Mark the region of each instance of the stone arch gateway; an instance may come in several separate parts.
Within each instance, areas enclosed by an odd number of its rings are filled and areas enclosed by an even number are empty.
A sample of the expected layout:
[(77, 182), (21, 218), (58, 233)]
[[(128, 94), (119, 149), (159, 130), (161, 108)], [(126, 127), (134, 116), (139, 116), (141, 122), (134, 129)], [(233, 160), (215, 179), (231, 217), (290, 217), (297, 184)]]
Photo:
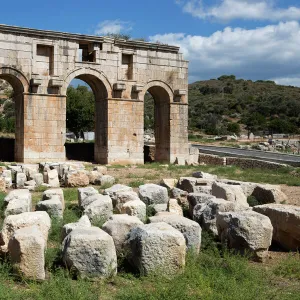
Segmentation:
[(94, 92), (96, 101), (95, 158), (96, 162), (106, 164), (144, 164), (143, 150), (144, 146), (144, 96), (146, 92), (151, 93), (157, 104), (157, 160), (183, 164), (189, 155), (188, 142), (188, 62), (183, 59), (178, 47), (139, 41), (118, 40), (106, 37), (91, 36), (0, 25), (0, 78), (8, 81), (13, 87), (17, 105), (16, 120), (16, 139), (15, 160), (22, 162), (61, 161), (65, 160), (66, 106), (66, 90), (72, 79), (78, 78), (88, 83)]

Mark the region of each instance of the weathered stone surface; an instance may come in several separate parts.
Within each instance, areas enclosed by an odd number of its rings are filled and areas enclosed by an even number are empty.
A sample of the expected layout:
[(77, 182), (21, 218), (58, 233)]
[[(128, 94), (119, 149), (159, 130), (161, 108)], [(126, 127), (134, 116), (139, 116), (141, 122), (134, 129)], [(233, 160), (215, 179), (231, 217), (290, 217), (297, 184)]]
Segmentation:
[(191, 177), (181, 177), (178, 182), (177, 187), (178, 188), (185, 191), (189, 193), (205, 193), (210, 194), (212, 185), (215, 181), (214, 179), (207, 179)]
[(139, 187), (139, 196), (142, 201), (146, 204), (148, 205), (155, 204), (159, 204), (168, 203), (169, 200), (167, 188), (154, 184), (146, 184)]
[(189, 203), (187, 198), (188, 196), (188, 192), (182, 190), (177, 188), (173, 188), (172, 190), (171, 188), (170, 194), (171, 198), (177, 199), (178, 203), (185, 209), (188, 209), (189, 207)]
[(143, 225), (143, 221), (142, 223), (138, 218), (134, 216), (130, 216), (127, 214), (121, 214), (119, 215), (114, 215), (103, 225), (102, 229), (109, 234), (113, 238), (117, 253), (117, 254), (121, 254), (126, 252), (124, 243), (130, 230), (138, 226), (139, 225)]
[(167, 210), (168, 204), (166, 203), (162, 204), (157, 204), (149, 205), (148, 208), (148, 213), (152, 216), (156, 215), (159, 212), (166, 212)]
[(93, 198), (90, 196), (98, 195), (99, 193), (95, 188), (91, 187), (86, 187), (84, 188), (78, 188), (78, 203), (79, 207), (84, 209), (87, 206), (98, 198)]
[(42, 197), (42, 201), (45, 200), (51, 200), (54, 196), (58, 196), (62, 204), (63, 211), (65, 208), (65, 203), (63, 189), (50, 189), (45, 191), (44, 190)]
[(102, 175), (106, 175), (108, 171), (106, 166), (97, 166), (93, 168), (93, 170), (98, 172), (102, 174)]
[(216, 222), (219, 236), (222, 242), (227, 244), (231, 248), (236, 250), (243, 254), (249, 252), (253, 255), (253, 258), (263, 262), (266, 258), (268, 253), (268, 249), (271, 244), (273, 231), (273, 227), (269, 218), (261, 214), (251, 211), (241, 211), (239, 212), (226, 212), (218, 214)]
[(24, 188), (25, 183), (27, 180), (26, 174), (24, 173), (17, 173), (16, 176), (16, 186), (19, 190), (19, 188)]
[(31, 194), (30, 196), (19, 199), (14, 199), (10, 201), (9, 202), (5, 210), (4, 214), (5, 216), (14, 215), (20, 214), (26, 212), (31, 212), (32, 208), (32, 203)]
[(65, 177), (65, 185), (68, 187), (84, 187), (89, 185), (89, 178), (87, 174), (87, 172), (78, 170), (80, 171), (71, 172), (66, 174)]
[(169, 190), (170, 190), (176, 187), (176, 186), (178, 182), (178, 180), (176, 179), (162, 179), (162, 182), (161, 180), (160, 185), (168, 189)]
[(251, 196), (254, 190), (258, 184), (256, 183), (250, 182), (246, 182), (234, 180), (222, 179), (217, 180), (222, 183), (224, 183), (230, 185), (236, 185), (241, 186), (241, 187), (243, 191), (246, 196), (247, 197)]
[(138, 200), (129, 201), (123, 204), (121, 211), (121, 213), (125, 214), (139, 218), (142, 222), (145, 222), (146, 220), (146, 209), (147, 211), (146, 205), (144, 202), (138, 199)]
[(193, 177), (181, 177), (178, 182), (177, 187), (178, 188), (185, 191), (189, 193), (193, 193), (194, 191), (194, 187), (195, 187), (197, 182), (197, 178)]
[(117, 213), (120, 213), (122, 210), (123, 205), (127, 202), (132, 201), (136, 201), (136, 200), (140, 201), (140, 200), (137, 193), (133, 191), (126, 191), (122, 192), (117, 192), (115, 197), (116, 201), (112, 203), (116, 209)]
[(185, 265), (186, 245), (184, 236), (177, 230), (175, 228), (164, 222), (155, 223), (139, 226), (131, 230), (127, 242), (131, 250), (131, 253), (128, 258), (132, 265), (136, 267), (142, 275), (148, 275), (155, 272), (162, 273), (166, 275), (171, 275), (182, 269)]
[(18, 190), (14, 190), (10, 191), (6, 197), (4, 198), (4, 202), (6, 205), (10, 202), (14, 200), (29, 200), (31, 203), (32, 197), (30, 193), (27, 189), (20, 189)]
[(253, 196), (262, 204), (275, 203), (279, 203), (277, 204), (283, 203), (287, 200), (287, 196), (282, 192), (280, 186), (272, 185), (257, 185), (254, 189), (252, 195)]
[(0, 176), (0, 192), (6, 192), (6, 185), (5, 178), (1, 178)]
[(210, 195), (203, 193), (190, 193), (187, 198), (189, 203), (189, 214), (192, 218), (193, 214), (193, 211), (195, 206), (200, 203), (204, 203), (210, 200), (211, 199), (215, 199), (216, 197), (212, 195)]
[(6, 188), (11, 188), (12, 186), (12, 171), (10, 170), (3, 170), (2, 175), (3, 178), (6, 184)]
[(87, 277), (91, 278), (96, 277), (105, 278), (116, 274), (117, 270), (117, 257), (114, 242), (111, 236), (104, 231), (97, 227), (92, 227), (88, 228), (77, 228), (71, 231), (64, 240), (62, 244), (63, 250), (63, 261), (67, 266), (70, 269), (79, 277), (83, 278)]
[(300, 207), (290, 205), (272, 204), (266, 204), (262, 205), (253, 207), (253, 210), (270, 218), (272, 224), (274, 229), (273, 236), (273, 240), (280, 244), (284, 248), (287, 250), (298, 251), (300, 248), (300, 230), (299, 232), (300, 224)]
[(55, 218), (62, 219), (63, 217), (63, 208), (61, 200), (62, 199), (58, 196), (54, 196), (49, 200), (45, 200), (41, 201), (36, 204), (36, 211), (46, 211), (49, 215), (50, 217)]
[(242, 189), (241, 186), (237, 185), (230, 185), (218, 182), (217, 182), (213, 184), (212, 189), (212, 195), (213, 195), (218, 198), (224, 199), (229, 201), (234, 202), (241, 208), (246, 208), (250, 206), (247, 202), (247, 198)]
[(41, 232), (44, 239), (46, 245), (48, 238), (48, 233), (51, 226), (51, 220), (47, 212), (41, 211), (36, 212), (27, 212), (16, 215), (10, 215), (4, 219), (3, 228), (1, 232), (2, 238), (4, 244), (1, 248), (5, 253), (7, 249), (8, 242), (17, 230), (21, 228), (29, 227), (33, 225), (37, 226)]
[(102, 186), (109, 185), (113, 185), (115, 182), (115, 178), (113, 176), (107, 175), (103, 175), (100, 180), (99, 184)]
[(150, 222), (153, 223), (164, 222), (170, 225), (180, 231), (183, 235), (185, 237), (187, 250), (193, 249), (196, 253), (199, 253), (201, 245), (201, 233), (202, 231), (200, 225), (196, 222), (182, 216), (178, 216), (178, 215), (167, 212), (159, 212), (161, 213), (157, 213), (154, 217), (150, 217)]
[(222, 199), (215, 198), (215, 199), (212, 198), (206, 202), (197, 204), (194, 208), (193, 213), (193, 220), (200, 224), (201, 228), (206, 230), (216, 236), (218, 235), (218, 232), (216, 224), (216, 218), (218, 213), (221, 212), (226, 212), (235, 211), (236, 209), (236, 204), (233, 202)]
[(103, 174), (97, 171), (91, 171), (87, 174), (89, 178), (89, 183), (95, 185), (100, 185), (101, 179), (101, 178), (103, 175)]
[(92, 197), (96, 200), (92, 202), (84, 209), (84, 214), (87, 215), (92, 223), (96, 223), (101, 222), (99, 223), (106, 222), (113, 214), (113, 208), (112, 199), (107, 195), (95, 195), (88, 198)]
[(213, 180), (217, 180), (217, 175), (215, 175), (207, 173), (200, 171), (196, 172), (194, 172), (193, 175), (193, 177), (198, 178)]
[(89, 228), (92, 226), (89, 220), (88, 216), (84, 215), (78, 221), (74, 223), (65, 224), (62, 229), (61, 236), (61, 241), (63, 241), (66, 236), (73, 230), (77, 228)]
[(125, 192), (132, 191), (134, 190), (130, 187), (125, 185), (120, 184), (116, 184), (109, 188), (105, 189), (103, 194), (105, 195), (109, 195), (114, 203), (118, 202), (117, 201), (117, 194), (121, 192)]
[(23, 277), (27, 279), (36, 280), (45, 280), (45, 271), (44, 267), (45, 263), (45, 250), (46, 246), (45, 241), (43, 235), (37, 226), (31, 226), (29, 227), (23, 228), (16, 230), (14, 234), (11, 238), (8, 245), (8, 249), (10, 256), (11, 262), (14, 267), (14, 270)]
[(177, 199), (170, 199), (167, 206), (167, 211), (178, 215), (181, 216), (183, 216), (183, 211), (181, 207), (178, 203)]
[(37, 173), (33, 175), (33, 180), (35, 181), (36, 185), (37, 186), (41, 186), (44, 182), (44, 178), (43, 174), (39, 173)]
[(46, 175), (47, 173), (47, 179), (46, 183), (48, 183), (51, 187), (56, 188), (56, 187), (60, 187), (60, 184), (57, 170), (56, 169), (50, 170), (51, 169), (47, 170)]

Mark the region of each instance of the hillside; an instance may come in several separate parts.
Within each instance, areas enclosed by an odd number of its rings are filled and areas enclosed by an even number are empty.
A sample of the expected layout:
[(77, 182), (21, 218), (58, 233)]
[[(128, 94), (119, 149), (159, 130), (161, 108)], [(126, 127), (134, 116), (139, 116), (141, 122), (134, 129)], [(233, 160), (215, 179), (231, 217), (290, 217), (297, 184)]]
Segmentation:
[(271, 133), (295, 133), (299, 131), (300, 123), (300, 88), (289, 86), (276, 85), (273, 81), (258, 81), (254, 82), (250, 80), (237, 79), (232, 75), (209, 80), (196, 82), (189, 85), (189, 102), (190, 106), (189, 113), (190, 129), (199, 129), (204, 131), (209, 134), (215, 134), (238, 133), (239, 128), (246, 129), (249, 131), (263, 131)]

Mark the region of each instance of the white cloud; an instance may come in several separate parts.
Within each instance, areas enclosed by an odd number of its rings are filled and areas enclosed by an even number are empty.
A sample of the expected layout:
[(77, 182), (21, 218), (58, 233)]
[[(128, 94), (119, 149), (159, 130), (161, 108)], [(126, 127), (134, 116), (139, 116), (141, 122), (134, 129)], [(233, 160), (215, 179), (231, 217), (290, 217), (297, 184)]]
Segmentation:
[(132, 30), (132, 24), (129, 22), (127, 22), (119, 20), (106, 20), (98, 24), (98, 25), (94, 33), (98, 35), (116, 34), (121, 33), (127, 32), (131, 30)]
[(193, 35), (187, 35), (183, 33), (170, 33), (161, 35), (157, 35), (150, 37), (151, 42), (161, 41), (159, 42), (180, 46), (183, 53), (186, 59), (190, 60), (189, 71), (190, 81), (214, 78), (224, 74), (234, 74), (240, 78), (258, 80), (256, 79), (286, 78), (285, 84), (294, 83), (296, 78), (300, 78), (300, 25), (297, 21), (292, 21), (250, 30), (239, 28), (233, 28), (227, 27), (222, 31), (218, 31), (208, 37)]
[[(183, 11), (201, 19), (211, 19), (226, 22), (237, 19), (254, 20), (284, 21), (296, 20), (300, 20), (300, 7), (291, 6), (287, 8), (280, 8), (275, 6), (274, 0), (218, 0), (217, 4), (209, 6), (204, 4), (204, 0), (175, 0), (175, 3), (183, 6)], [(209, 0), (207, 0), (208, 4)]]
[(269, 80), (271, 80), (275, 81), (277, 84), (284, 85), (288, 85), (300, 87), (300, 74), (298, 74), (298, 77), (294, 77), (278, 78), (273, 78)]

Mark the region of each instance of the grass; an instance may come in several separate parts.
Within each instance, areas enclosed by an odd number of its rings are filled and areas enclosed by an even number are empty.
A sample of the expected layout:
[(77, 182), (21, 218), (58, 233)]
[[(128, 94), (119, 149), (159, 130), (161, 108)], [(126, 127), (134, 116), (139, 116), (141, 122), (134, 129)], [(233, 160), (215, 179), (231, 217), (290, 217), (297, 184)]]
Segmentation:
[(289, 254), (289, 256), (278, 264), (274, 269), (274, 274), (278, 276), (286, 278), (290, 280), (291, 280), (295, 279), (300, 280), (300, 253), (295, 253), (297, 254)]
[(137, 180), (129, 182), (128, 186), (129, 186), (133, 188), (138, 188), (140, 186), (145, 184), (146, 183), (142, 180)]

